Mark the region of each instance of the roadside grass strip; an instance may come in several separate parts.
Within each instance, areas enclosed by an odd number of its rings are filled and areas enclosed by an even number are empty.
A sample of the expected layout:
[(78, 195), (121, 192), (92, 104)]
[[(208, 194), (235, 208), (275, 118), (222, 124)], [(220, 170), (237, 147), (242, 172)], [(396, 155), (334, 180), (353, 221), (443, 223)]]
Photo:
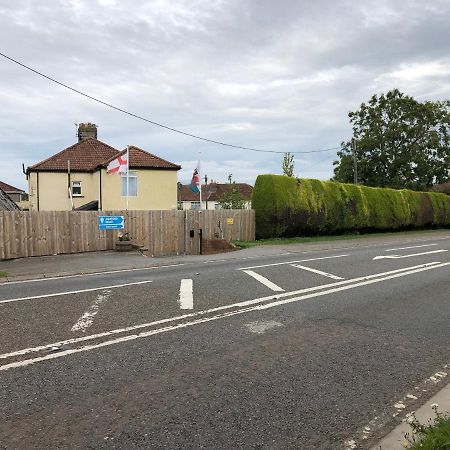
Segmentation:
[[(322, 296), (363, 286), (439, 268), (450, 266), (450, 262), (433, 262), (419, 265), (323, 285), (254, 299), (178, 316), (92, 335), (69, 339), (54, 343), (12, 352), (0, 355), (0, 359), (19, 358), (27, 354), (53, 351), (52, 353), (28, 359), (19, 360), (0, 366), (0, 372), (15, 368), (24, 367), (40, 362), (55, 359), (74, 354), (84, 352), (155, 335), (204, 323), (219, 320), (254, 311), (263, 310), (308, 299)], [(120, 334), (128, 334), (123, 336), (101, 342), (74, 348), (66, 348), (70, 345), (109, 337)], [(164, 327), (136, 333), (132, 333), (138, 330), (164, 325)]]

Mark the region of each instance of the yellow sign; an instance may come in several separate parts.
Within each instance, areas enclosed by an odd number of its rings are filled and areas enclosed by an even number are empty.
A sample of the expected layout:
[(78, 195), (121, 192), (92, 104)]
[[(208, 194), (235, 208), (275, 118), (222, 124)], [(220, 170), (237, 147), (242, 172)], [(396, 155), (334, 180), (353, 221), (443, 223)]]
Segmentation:
[(227, 224), (229, 225), (233, 225), (234, 223), (234, 219), (232, 218), (227, 218)]

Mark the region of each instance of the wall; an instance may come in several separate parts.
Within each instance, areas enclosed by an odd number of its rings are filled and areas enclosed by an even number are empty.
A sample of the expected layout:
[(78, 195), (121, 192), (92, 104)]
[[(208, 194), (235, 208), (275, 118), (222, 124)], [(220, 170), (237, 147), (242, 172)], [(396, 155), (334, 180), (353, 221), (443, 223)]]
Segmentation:
[[(137, 197), (129, 197), (129, 210), (177, 210), (177, 171), (173, 170), (140, 170), (138, 169), (129, 171), (137, 173)], [(121, 197), (121, 176), (117, 175), (108, 175), (104, 169), (102, 171), (102, 210), (111, 210), (126, 209), (126, 197)]]
[[(71, 201), (68, 192), (68, 174), (64, 172), (31, 172), (29, 175), (29, 186), (30, 210), (35, 211), (66, 211), (72, 209)], [(70, 181), (80, 181), (82, 186), (82, 197), (73, 197), (74, 209), (93, 200), (98, 200), (98, 192), (99, 188), (93, 173), (84, 172), (86, 173), (71, 172)], [(39, 192), (39, 202), (37, 198)]]

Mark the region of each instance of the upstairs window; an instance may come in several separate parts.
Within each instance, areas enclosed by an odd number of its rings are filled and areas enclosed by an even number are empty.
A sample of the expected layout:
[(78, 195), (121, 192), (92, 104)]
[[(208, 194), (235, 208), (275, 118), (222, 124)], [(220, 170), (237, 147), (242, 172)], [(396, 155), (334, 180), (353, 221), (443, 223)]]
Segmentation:
[(72, 187), (71, 185), (72, 192), (72, 196), (75, 197), (81, 197), (82, 195), (82, 191), (81, 182), (79, 181), (72, 181)]

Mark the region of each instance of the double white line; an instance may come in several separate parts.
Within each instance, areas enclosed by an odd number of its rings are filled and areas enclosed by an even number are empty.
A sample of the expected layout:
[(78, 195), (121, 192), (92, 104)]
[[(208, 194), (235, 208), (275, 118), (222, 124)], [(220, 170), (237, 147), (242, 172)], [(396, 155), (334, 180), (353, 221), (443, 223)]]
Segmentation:
[[(26, 355), (46, 352), (63, 347), (60, 351), (27, 359), (22, 359), (0, 366), (0, 372), (15, 368), (28, 366), (40, 362), (71, 355), (155, 335), (212, 321), (218, 320), (253, 311), (262, 310), (359, 287), (443, 267), (449, 266), (450, 262), (443, 263), (433, 262), (352, 279), (275, 295), (245, 301), (161, 320), (83, 337), (75, 338), (37, 347), (25, 349), (0, 355), (0, 360), (11, 360), (20, 358)], [(103, 339), (103, 341), (64, 350), (64, 346), (69, 346), (83, 343), (87, 341), (97, 341)], [(122, 335), (113, 339), (104, 340), (107, 337)], [(148, 331), (134, 332), (147, 328), (152, 328)], [(164, 323), (164, 327), (156, 328)]]

